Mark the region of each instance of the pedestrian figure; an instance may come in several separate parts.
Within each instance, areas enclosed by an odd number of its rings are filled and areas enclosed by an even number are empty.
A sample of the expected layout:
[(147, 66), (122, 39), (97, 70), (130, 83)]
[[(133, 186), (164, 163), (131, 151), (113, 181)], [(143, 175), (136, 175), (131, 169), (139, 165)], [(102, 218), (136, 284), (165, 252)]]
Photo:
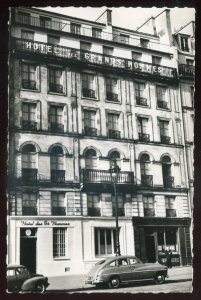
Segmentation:
[(171, 249), (168, 250), (170, 251), (166, 250), (166, 265), (168, 268), (172, 268), (172, 262), (171, 261), (172, 257), (172, 253)]

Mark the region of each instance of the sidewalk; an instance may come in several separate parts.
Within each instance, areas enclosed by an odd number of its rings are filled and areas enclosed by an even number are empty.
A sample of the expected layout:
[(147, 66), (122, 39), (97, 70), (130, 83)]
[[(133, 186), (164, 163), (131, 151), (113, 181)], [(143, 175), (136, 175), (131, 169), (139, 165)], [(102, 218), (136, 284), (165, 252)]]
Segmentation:
[[(67, 290), (80, 289), (85, 287), (84, 280), (85, 282), (85, 275), (81, 274), (83, 275), (78, 274), (80, 275), (72, 275), (56, 276), (48, 277), (48, 280), (50, 284), (47, 290)], [(192, 271), (192, 266), (187, 266), (183, 267), (172, 267), (174, 268), (168, 270), (169, 279), (170, 278), (177, 276), (188, 275), (188, 277), (192, 274), (193, 270)]]

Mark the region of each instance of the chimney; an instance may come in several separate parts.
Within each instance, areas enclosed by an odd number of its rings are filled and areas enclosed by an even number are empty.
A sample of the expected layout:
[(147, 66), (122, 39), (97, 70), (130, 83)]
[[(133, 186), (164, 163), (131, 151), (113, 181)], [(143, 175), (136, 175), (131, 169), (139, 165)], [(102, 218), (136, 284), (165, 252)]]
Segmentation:
[(107, 25), (111, 26), (112, 24), (112, 10), (111, 9), (107, 9), (106, 11), (107, 15), (106, 22), (107, 20)]

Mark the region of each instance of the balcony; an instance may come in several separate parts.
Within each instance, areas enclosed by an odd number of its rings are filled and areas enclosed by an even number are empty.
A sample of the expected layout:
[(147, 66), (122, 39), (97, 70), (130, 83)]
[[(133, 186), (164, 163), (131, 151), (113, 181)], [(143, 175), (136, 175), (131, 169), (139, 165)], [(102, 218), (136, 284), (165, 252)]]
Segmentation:
[[(155, 78), (168, 79), (172, 81), (177, 79), (177, 74), (176, 69), (160, 65), (161, 66), (157, 66), (153, 64), (141, 61), (135, 61), (130, 59), (108, 55), (98, 53), (89, 51), (72, 48), (68, 47), (35, 41), (27, 40), (28, 39), (13, 38), (11, 42), (11, 48), (16, 55), (19, 53), (28, 53), (32, 56), (34, 54), (41, 57), (41, 56), (51, 58), (53, 59), (57, 57), (64, 60), (64, 61), (81, 62), (89, 64), (91, 66), (97, 67), (97, 66), (105, 68), (105, 66), (118, 70), (124, 71), (128, 72), (132, 74), (147, 75), (151, 76)], [(86, 97), (90, 97), (94, 98), (95, 96), (94, 92), (86, 92)], [(88, 96), (88, 93), (92, 94), (92, 96)]]
[(116, 131), (116, 130), (109, 129), (109, 138), (116, 139), (120, 139), (120, 131)]
[(32, 121), (22, 120), (22, 128), (25, 130), (36, 131), (37, 129), (37, 122)]
[(143, 133), (139, 133), (139, 141), (144, 142), (150, 142), (150, 135), (148, 134)]
[(166, 209), (166, 217), (175, 217), (178, 215), (176, 213), (176, 209)]
[(29, 206), (23, 206), (22, 209), (22, 215), (27, 216), (37, 215), (37, 208), (32, 206), (28, 207)]
[(111, 41), (123, 44), (127, 44), (133, 46), (141, 48), (146, 48), (158, 51), (169, 53), (171, 52), (169, 45), (159, 43), (130, 37), (125, 41), (119, 33), (111, 33), (102, 31), (98, 29), (94, 30), (93, 28), (86, 27), (82, 25), (77, 27), (75, 24), (71, 24), (63, 22), (49, 20), (45, 22), (41, 22), (41, 18), (37, 17), (27, 16), (19, 14), (15, 11), (15, 22), (18, 24), (29, 25), (27, 26), (51, 30), (51, 31), (55, 31), (69, 33), (77, 36), (78, 35), (96, 38), (97, 39)]
[(30, 80), (22, 79), (22, 88), (25, 89), (36, 90), (36, 81)]
[(170, 137), (161, 135), (161, 143), (166, 144), (170, 144), (171, 142), (171, 138)]
[(65, 170), (51, 170), (51, 181), (55, 183), (64, 183), (65, 181)]
[(148, 106), (147, 103), (147, 99), (145, 98), (140, 97), (136, 97), (136, 101), (137, 105), (144, 106)]
[(157, 102), (158, 108), (167, 109), (168, 109), (168, 103), (165, 101), (158, 100)]
[(194, 77), (195, 75), (195, 66), (192, 65), (182, 64), (180, 65), (179, 66), (179, 74), (180, 76), (189, 77)]
[(94, 98), (95, 98), (95, 91), (91, 89), (84, 88), (82, 89), (83, 97)]
[(85, 127), (85, 135), (93, 137), (97, 136), (97, 128), (93, 128)]
[[(117, 209), (118, 215), (119, 216), (125, 216), (125, 212), (124, 208), (119, 208)], [(113, 207), (112, 210), (112, 216), (116, 216), (116, 207)]]
[(63, 93), (63, 85), (53, 83), (49, 83), (49, 92), (58, 93), (64, 94)]
[(64, 131), (64, 125), (60, 123), (50, 123), (50, 126), (51, 132), (56, 133), (63, 133)]
[(152, 187), (153, 185), (153, 175), (141, 175), (141, 185), (144, 187)]
[(37, 180), (38, 169), (23, 168), (22, 171), (22, 179), (24, 183), (31, 184), (35, 183)]
[(107, 92), (106, 95), (106, 99), (109, 101), (115, 102), (119, 102), (118, 98), (118, 94), (109, 92)]
[(100, 208), (94, 208), (88, 207), (88, 216), (101, 216)]
[(174, 177), (172, 176), (165, 176), (164, 179), (164, 187), (171, 188), (175, 187), (174, 186)]
[[(111, 177), (111, 173), (107, 170), (101, 170), (87, 169), (83, 169), (83, 182), (94, 183), (110, 183), (110, 185), (113, 181)], [(118, 173), (117, 179), (117, 183), (121, 183), (130, 184), (134, 183), (134, 173), (132, 172), (120, 171), (122, 172)]]
[(144, 216), (147, 217), (154, 217), (155, 216), (155, 212), (154, 208), (144, 208)]
[(52, 207), (52, 215), (55, 216), (65, 216), (66, 214), (66, 208), (64, 207)]

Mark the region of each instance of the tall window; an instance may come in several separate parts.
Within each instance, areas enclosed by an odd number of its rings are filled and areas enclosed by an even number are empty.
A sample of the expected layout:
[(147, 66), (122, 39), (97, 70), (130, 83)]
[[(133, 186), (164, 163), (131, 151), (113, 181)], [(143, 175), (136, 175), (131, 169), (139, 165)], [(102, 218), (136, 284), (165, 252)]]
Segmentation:
[(111, 138), (120, 138), (120, 131), (118, 130), (119, 128), (119, 115), (117, 114), (109, 113), (108, 116), (108, 128), (109, 132), (108, 130), (109, 136)]
[(100, 206), (100, 199), (99, 195), (95, 194), (88, 194), (87, 197), (88, 214), (88, 216), (99, 216), (101, 215)]
[(62, 75), (62, 69), (58, 68), (49, 68), (49, 91), (52, 92), (59, 93), (63, 93)]
[(51, 28), (51, 18), (40, 16), (40, 26), (44, 28)]
[(95, 228), (95, 255), (99, 256), (100, 255), (110, 255), (115, 253), (116, 251), (116, 233), (115, 229), (105, 228)]
[(176, 217), (175, 201), (175, 197), (166, 196), (165, 199), (166, 213), (166, 217)]
[(81, 30), (81, 25), (73, 23), (70, 24), (70, 29), (71, 33), (76, 34), (80, 34)]
[(110, 154), (109, 159), (110, 157), (110, 167), (113, 167), (114, 165), (114, 163), (115, 161), (120, 168), (120, 153), (117, 151), (112, 151)]
[(35, 104), (29, 103), (24, 103), (26, 102), (22, 103), (22, 125), (23, 129), (31, 130), (35, 130), (37, 129), (36, 114), (36, 104), (34, 103)]
[(97, 28), (93, 28), (92, 26), (92, 37), (97, 38), (101, 38), (101, 36), (102, 30)]
[(106, 78), (106, 99), (113, 102), (119, 102), (118, 95), (118, 88), (117, 79), (111, 78)]
[(151, 135), (147, 134), (148, 128), (148, 118), (138, 117), (137, 122), (138, 120), (138, 128), (139, 140), (142, 141), (149, 142), (150, 140), (150, 136)]
[(142, 154), (140, 158), (140, 162), (141, 176), (141, 185), (144, 186), (153, 186), (153, 175), (149, 175), (149, 169), (150, 159), (148, 154)]
[(95, 98), (96, 97), (95, 92), (95, 76), (92, 74), (88, 74), (84, 73), (83, 75), (82, 73), (82, 91), (83, 97)]
[(120, 34), (119, 38), (120, 42), (125, 44), (129, 44), (129, 36), (127, 35)]
[(51, 180), (54, 182), (65, 182), (65, 178), (64, 161), (64, 156), (63, 149), (59, 146), (55, 146), (51, 151)]
[(142, 53), (138, 52), (132, 51), (132, 59), (135, 60), (140, 61), (142, 57)]
[(32, 40), (33, 42), (34, 38), (34, 32), (32, 31), (25, 30), (21, 30), (21, 38), (24, 39)]
[(52, 203), (52, 215), (66, 215), (66, 209), (64, 199), (65, 201), (65, 193), (59, 192), (53, 192), (51, 193)]
[(49, 111), (49, 120), (52, 133), (53, 132), (62, 132), (64, 131), (63, 118), (63, 106), (59, 106), (51, 105)]
[[(124, 200), (122, 195), (118, 195), (117, 198), (117, 202), (118, 216), (125, 216), (124, 204)], [(116, 201), (114, 196), (112, 196), (112, 215), (115, 216), (116, 216), (116, 203), (115, 203)]]
[(147, 99), (145, 97), (145, 83), (143, 83), (135, 82), (135, 87), (136, 101), (137, 105), (147, 106)]
[(37, 215), (37, 193), (33, 192), (24, 192), (22, 195), (22, 215)]
[(162, 169), (163, 179), (163, 183), (165, 187), (170, 188), (174, 186), (174, 178), (175, 177), (171, 176), (171, 160), (169, 156), (165, 155), (164, 157), (163, 155), (162, 162)]
[(47, 42), (51, 44), (57, 44), (57, 46), (60, 42), (60, 37), (58, 36), (48, 35), (47, 38)]
[(53, 258), (66, 257), (67, 252), (66, 239), (67, 229), (65, 228), (53, 228)]
[(22, 88), (27, 89), (31, 89), (35, 90), (36, 88), (36, 65), (26, 63), (22, 63)]
[(103, 55), (111, 55), (112, 57), (113, 53), (113, 48), (111, 47), (103, 46)]
[(88, 169), (96, 169), (97, 167), (97, 155), (95, 150), (93, 149), (88, 149), (85, 154), (85, 168)]
[(25, 169), (36, 169), (36, 155), (37, 155), (35, 146), (31, 144), (28, 144), (24, 146), (22, 150), (22, 168)]
[(143, 196), (144, 214), (144, 216), (147, 217), (151, 217), (155, 216), (154, 200), (153, 196), (149, 196), (145, 195), (146, 196)]
[(96, 136), (97, 134), (97, 130), (95, 122), (96, 112), (94, 111), (88, 110), (84, 110), (84, 126), (85, 134), (89, 135), (90, 136)]
[(169, 121), (160, 120), (159, 122), (160, 130), (161, 143), (168, 144), (170, 143), (169, 130)]
[(189, 38), (187, 37), (182, 36), (180, 37), (181, 43), (181, 50), (187, 52), (189, 52), (189, 47), (188, 42)]
[(156, 65), (160, 65), (161, 63), (161, 59), (163, 58), (156, 56), (152, 56), (152, 64)]
[(157, 104), (159, 108), (167, 109), (168, 108), (168, 104), (166, 98), (166, 88), (161, 86), (157, 86), (156, 88), (157, 100)]

